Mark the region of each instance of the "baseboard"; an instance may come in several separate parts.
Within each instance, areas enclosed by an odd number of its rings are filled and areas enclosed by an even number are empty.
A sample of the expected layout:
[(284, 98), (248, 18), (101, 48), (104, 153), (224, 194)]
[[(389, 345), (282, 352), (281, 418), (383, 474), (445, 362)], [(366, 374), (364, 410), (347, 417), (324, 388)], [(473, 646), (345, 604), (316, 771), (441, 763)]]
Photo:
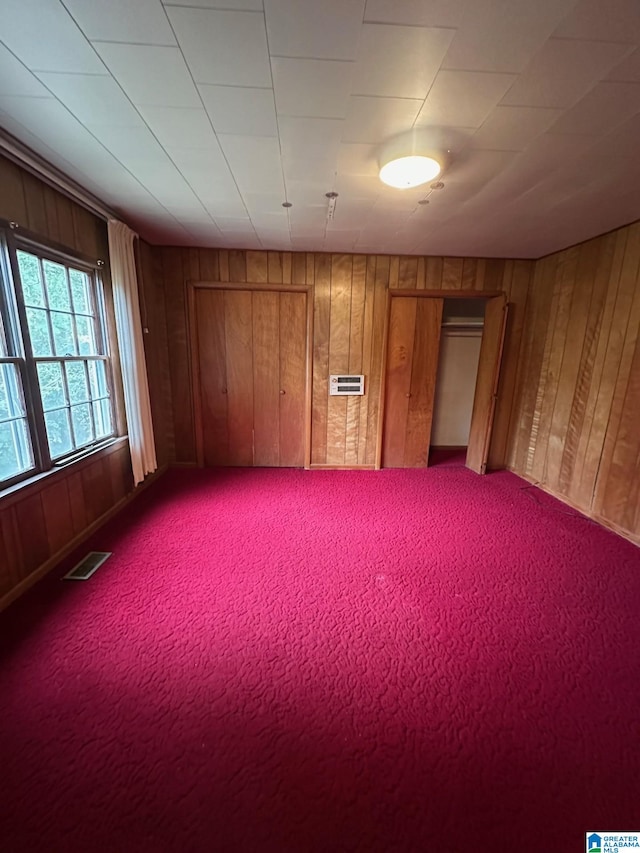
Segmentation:
[(307, 470), (375, 470), (375, 465), (372, 464), (368, 465), (348, 465), (326, 464), (312, 463)]
[(116, 515), (162, 475), (167, 470), (168, 464), (159, 468), (134, 489), (121, 499), (102, 515), (71, 540), (61, 549), (49, 558), (40, 566), (21, 581), (0, 599), (0, 612), (10, 605), (47, 574), (70, 553), (108, 521)]
[(583, 507), (571, 501), (570, 499), (546, 486), (535, 479), (509, 466), (507, 470), (554, 498), (578, 512), (586, 518), (594, 522), (624, 538), (636, 546), (640, 547), (640, 534), (635, 534), (628, 530), (622, 528), (599, 514), (590, 512)]

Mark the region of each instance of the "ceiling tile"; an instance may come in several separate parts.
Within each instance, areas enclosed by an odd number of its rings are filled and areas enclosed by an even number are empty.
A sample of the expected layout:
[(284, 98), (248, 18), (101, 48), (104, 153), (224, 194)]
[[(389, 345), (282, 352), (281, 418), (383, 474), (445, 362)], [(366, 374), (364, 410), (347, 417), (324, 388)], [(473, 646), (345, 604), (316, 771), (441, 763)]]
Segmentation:
[(449, 69), (506, 72), (521, 72), (575, 4), (576, 0), (509, 0), (509, 2), (474, 2), (467, 4), (465, 16), (443, 63), (443, 68)]
[(438, 73), (416, 122), (416, 126), (435, 125), (470, 127), (479, 127), (498, 103), (516, 79), (516, 75), (499, 73), (443, 70)]
[(548, 40), (505, 96), (501, 103), (506, 105), (569, 108), (587, 92), (630, 52), (630, 46), (612, 43), (553, 38)]
[(354, 63), (339, 61), (273, 57), (272, 62), (275, 96), (277, 110), (280, 115), (297, 116), (308, 116), (330, 118), (344, 118), (347, 112), (351, 87), (351, 79)]
[(377, 144), (396, 134), (401, 133), (411, 129), (423, 104), (423, 100), (398, 98), (383, 98), (359, 96), (353, 96), (350, 100), (349, 110), (344, 125), (342, 137), (342, 142)]
[(219, 140), (237, 185), (242, 193), (274, 193), (284, 199), (284, 187), (280, 157), (280, 147), (277, 139), (270, 138), (220, 134)]
[(213, 130), (208, 116), (204, 109), (189, 109), (170, 107), (140, 106), (140, 113), (155, 136), (163, 147), (212, 149), (219, 149), (219, 145)]
[(607, 76), (606, 80), (621, 82), (640, 82), (640, 48), (636, 48), (631, 54), (612, 70)]
[(106, 3), (95, 0), (64, 0), (66, 7), (89, 40), (96, 40), (163, 45), (175, 45), (175, 39), (162, 4), (159, 0), (110, 0)]
[(640, 17), (637, 0), (609, 0), (605, 3), (600, 0), (580, 0), (557, 28), (554, 35), (567, 38), (625, 42), (627, 43), (640, 40)]
[(640, 111), (640, 83), (602, 82), (595, 87), (571, 109), (566, 112), (553, 126), (552, 132), (559, 134), (582, 134), (592, 136), (601, 136), (610, 131), (612, 127), (626, 120)]
[(103, 125), (132, 126), (142, 126), (143, 122), (139, 114), (125, 95), (120, 87), (112, 77), (104, 76), (50, 72), (39, 72), (38, 77), (42, 82), (83, 124), (99, 127)]
[(28, 97), (47, 96), (50, 94), (39, 80), (4, 46), (0, 43), (0, 94)]
[(304, 153), (304, 157), (311, 159), (318, 157), (328, 161), (335, 161), (340, 144), (343, 125), (342, 121), (336, 119), (295, 117), (286, 116), (279, 119), (280, 137), (282, 154), (284, 158), (294, 159)]
[(32, 70), (103, 74), (107, 73), (99, 58), (77, 25), (59, 0), (2, 0), (1, 15), (1, 39), (23, 63)]
[(165, 150), (170, 158), (185, 177), (191, 184), (200, 188), (205, 188), (212, 181), (225, 184), (221, 195), (226, 195), (231, 192), (238, 192), (223, 153), (218, 143), (214, 148), (192, 148), (167, 146)]
[(541, 108), (498, 106), (480, 128), (475, 133), (471, 141), (471, 146), (476, 149), (489, 149), (499, 151), (516, 151), (523, 150), (538, 136), (549, 128), (562, 114), (561, 110)]
[(383, 23), (414, 26), (457, 28), (462, 23), (468, 0), (458, 0), (454, 3), (449, 0), (367, 0), (364, 21), (374, 23)]
[(366, 0), (321, 0), (265, 0), (265, 14), (271, 56), (282, 56), (323, 59), (355, 60)]
[(271, 76), (264, 19), (263, 15), (253, 12), (226, 10), (202, 9), (187, 7), (169, 7), (168, 14), (194, 79), (198, 83), (218, 84), (257, 87), (271, 87)]
[(244, 87), (219, 86), (202, 84), (198, 87), (203, 101), (216, 132), (228, 134), (254, 136), (278, 136), (273, 89), (267, 89)]
[(254, 228), (250, 218), (247, 216), (243, 218), (219, 217), (215, 217), (215, 223), (217, 227), (221, 232), (228, 231), (239, 233), (243, 232), (250, 233), (254, 232)]
[(328, 158), (320, 156), (306, 156), (303, 150), (299, 157), (282, 157), (285, 184), (288, 188), (291, 183), (299, 181), (313, 181), (325, 187), (325, 192), (333, 188), (333, 184), (337, 170), (336, 157)]
[(95, 42), (95, 47), (113, 75), (118, 81), (134, 104), (139, 105), (173, 106), (180, 107), (200, 107), (201, 101), (178, 47), (167, 47)]
[(342, 143), (339, 148), (337, 160), (337, 170), (339, 174), (378, 176), (379, 171), (379, 163), (373, 146), (368, 144), (350, 143)]
[(203, 8), (234, 10), (262, 11), (263, 7), (263, 0), (171, 0), (164, 3), (165, 7), (178, 6), (195, 6)]
[(354, 69), (353, 94), (425, 99), (455, 33), (453, 29), (414, 27), (374, 24), (365, 24), (362, 29), (358, 58)]

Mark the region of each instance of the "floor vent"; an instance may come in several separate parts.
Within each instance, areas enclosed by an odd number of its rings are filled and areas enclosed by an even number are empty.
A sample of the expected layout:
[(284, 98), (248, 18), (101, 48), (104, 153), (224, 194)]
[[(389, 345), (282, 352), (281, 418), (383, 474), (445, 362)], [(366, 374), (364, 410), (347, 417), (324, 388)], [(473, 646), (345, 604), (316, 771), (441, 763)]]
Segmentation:
[(88, 580), (103, 563), (110, 557), (112, 552), (89, 552), (80, 562), (63, 577), (63, 579), (72, 580)]

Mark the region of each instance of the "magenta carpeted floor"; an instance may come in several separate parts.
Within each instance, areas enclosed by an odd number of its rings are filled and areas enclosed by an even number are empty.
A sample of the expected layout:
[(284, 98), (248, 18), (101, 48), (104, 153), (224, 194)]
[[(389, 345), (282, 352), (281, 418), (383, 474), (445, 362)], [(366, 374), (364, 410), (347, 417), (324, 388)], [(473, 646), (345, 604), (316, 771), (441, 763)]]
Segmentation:
[(89, 583), (60, 583), (69, 561), (0, 617), (0, 849), (5, 853), (199, 853), (203, 851), (392, 851), (580, 853), (586, 830), (640, 830), (640, 551), (505, 472), (481, 478), (451, 463), (424, 471), (316, 472), (273, 470), (172, 471), (163, 477), (124, 514), (93, 537), (91, 547), (115, 552)]

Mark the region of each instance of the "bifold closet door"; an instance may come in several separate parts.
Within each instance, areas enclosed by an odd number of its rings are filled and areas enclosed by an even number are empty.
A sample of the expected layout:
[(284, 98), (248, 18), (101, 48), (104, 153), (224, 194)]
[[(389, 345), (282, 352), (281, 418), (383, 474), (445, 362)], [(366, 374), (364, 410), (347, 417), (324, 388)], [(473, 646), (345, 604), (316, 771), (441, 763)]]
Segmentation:
[(195, 289), (194, 305), (197, 336), (196, 358), (201, 419), (199, 426), (200, 460), (206, 465), (300, 467), (304, 466), (306, 358), (306, 293), (202, 288)]
[(507, 304), (505, 295), (487, 299), (479, 360), (466, 461), (466, 466), (477, 473), (484, 474), (486, 470), (496, 402), (507, 315)]
[(391, 297), (388, 329), (382, 455), (382, 467), (427, 467), (434, 405), (434, 395), (438, 364), (443, 305), (442, 298), (403, 297)]

